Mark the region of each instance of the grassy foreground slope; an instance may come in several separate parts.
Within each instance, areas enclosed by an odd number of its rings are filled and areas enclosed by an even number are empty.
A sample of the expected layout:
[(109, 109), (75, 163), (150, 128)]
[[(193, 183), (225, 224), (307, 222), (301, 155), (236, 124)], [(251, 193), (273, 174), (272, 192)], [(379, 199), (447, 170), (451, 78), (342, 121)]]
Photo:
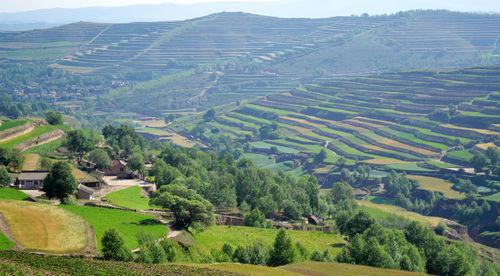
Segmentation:
[(294, 264), (276, 268), (248, 265), (226, 263), (228, 264), (164, 265), (145, 265), (134, 263), (111, 262), (94, 260), (54, 256), (47, 256), (31, 254), (22, 252), (4, 251), (0, 253), (0, 275), (32, 275), (36, 274), (51, 275), (144, 275), (319, 275), (333, 275), (348, 276), (355, 275), (392, 276), (400, 275), (404, 276), (409, 275), (422, 275), (417, 273), (360, 266), (346, 264), (330, 263), (321, 263), (309, 262)]
[(1, 200), (0, 203), (0, 212), (3, 216), (16, 241), (25, 249), (38, 252), (61, 253), (79, 253), (87, 246), (88, 240), (87, 225), (84, 220), (60, 208), (51, 205), (20, 201)]
[(123, 238), (126, 246), (130, 249), (134, 249), (138, 247), (137, 239), (137, 235), (143, 232), (152, 235), (156, 240), (167, 234), (167, 227), (156, 222), (152, 216), (119, 210), (80, 206), (63, 206), (63, 208), (71, 212), (80, 216), (88, 222), (94, 228), (99, 250), (101, 246), (100, 242), (106, 230), (113, 228), (117, 230)]

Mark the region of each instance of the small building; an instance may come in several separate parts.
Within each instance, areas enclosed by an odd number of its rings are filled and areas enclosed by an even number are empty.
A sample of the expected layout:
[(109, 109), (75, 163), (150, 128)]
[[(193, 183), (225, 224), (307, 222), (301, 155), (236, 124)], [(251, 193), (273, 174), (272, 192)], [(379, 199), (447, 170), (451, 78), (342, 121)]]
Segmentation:
[(321, 220), (317, 217), (313, 215), (309, 215), (306, 217), (308, 224), (316, 225), (320, 225), (321, 224)]
[(47, 171), (23, 171), (16, 180), (15, 182), (15, 186), (19, 189), (24, 190), (39, 190), (43, 189), (43, 184), (44, 180), (47, 176), (50, 173)]
[(81, 200), (95, 200), (95, 190), (84, 185), (80, 184), (81, 185), (78, 185), (76, 193), (77, 194), (77, 198)]
[(115, 176), (120, 179), (125, 179), (130, 178), (130, 173), (128, 169), (127, 168), (127, 163), (121, 160), (112, 160), (110, 165), (104, 172), (106, 176)]

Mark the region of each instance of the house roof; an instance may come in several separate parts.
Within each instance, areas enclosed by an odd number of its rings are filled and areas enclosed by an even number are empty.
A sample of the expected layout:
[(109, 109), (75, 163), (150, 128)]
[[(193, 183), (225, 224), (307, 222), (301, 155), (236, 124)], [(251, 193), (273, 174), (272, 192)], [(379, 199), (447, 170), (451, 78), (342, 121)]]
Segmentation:
[(18, 178), (20, 180), (30, 181), (35, 180), (44, 180), (49, 173), (48, 171), (34, 171), (30, 172), (21, 172), (21, 173)]
[(88, 194), (93, 195), (95, 192), (95, 190), (84, 185), (80, 184), (81, 185), (78, 185), (77, 189)]

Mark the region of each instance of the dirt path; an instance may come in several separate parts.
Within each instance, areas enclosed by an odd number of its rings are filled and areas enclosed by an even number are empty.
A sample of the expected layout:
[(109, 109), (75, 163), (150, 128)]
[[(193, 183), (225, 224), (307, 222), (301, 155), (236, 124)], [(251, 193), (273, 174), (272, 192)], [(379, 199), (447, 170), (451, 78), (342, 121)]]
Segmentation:
[(98, 256), (99, 253), (97, 248), (97, 244), (96, 235), (94, 230), (91, 225), (87, 223), (87, 244), (86, 248), (81, 252), (86, 256), (93, 257)]
[(22, 245), (18, 242), (17, 242), (15, 238), (7, 224), (6, 220), (3, 215), (3, 214), (0, 213), (0, 231), (4, 233), (15, 245), (14, 246), (12, 249), (15, 250), (21, 250), (23, 249)]

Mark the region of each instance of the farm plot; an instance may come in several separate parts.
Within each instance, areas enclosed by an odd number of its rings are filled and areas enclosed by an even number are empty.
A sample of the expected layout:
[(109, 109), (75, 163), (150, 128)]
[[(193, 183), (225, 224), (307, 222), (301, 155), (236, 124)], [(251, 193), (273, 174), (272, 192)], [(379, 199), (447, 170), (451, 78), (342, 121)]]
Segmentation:
[(83, 219), (55, 206), (21, 201), (6, 201), (2, 200), (0, 203), (0, 212), (3, 216), (7, 225), (15, 240), (23, 248), (31, 251), (55, 253), (78, 253), (85, 249), (89, 240), (89, 231), (91, 231)]
[(137, 186), (133, 186), (128, 188), (114, 192), (110, 193), (111, 194), (106, 195), (106, 199), (112, 204), (118, 206), (127, 208), (135, 210), (146, 210), (151, 208), (149, 205), (149, 198), (145, 194), (141, 187)]
[[(393, 205), (388, 204), (381, 200), (377, 197), (369, 197), (368, 200), (356, 201), (361, 207), (366, 209), (368, 213), (369, 213), (376, 218), (383, 218), (381, 219), (389, 218), (394, 215), (403, 218), (416, 221), (432, 227), (436, 227), (442, 219), (437, 217), (426, 216), (413, 212), (408, 211), (400, 207)], [(380, 201), (385, 203), (375, 203)]]
[[(37, 138), (50, 133), (54, 131), (58, 131), (57, 127), (52, 126), (42, 125), (43, 126), (38, 126), (29, 132), (8, 140), (0, 143), (0, 147), (8, 149), (12, 149), (22, 145), (27, 142), (32, 141)], [(38, 145), (43, 144), (47, 140), (43, 140), (36, 144)]]
[[(225, 243), (231, 244), (233, 247), (251, 245), (260, 240), (266, 246), (271, 247), (278, 230), (276, 229), (268, 229), (248, 227), (239, 227), (218, 225), (212, 226), (202, 232), (195, 234), (196, 245), (203, 253), (209, 253), (213, 249), (220, 250)], [(321, 251), (328, 250), (334, 255), (338, 254), (342, 248), (337, 245), (342, 244), (342, 238), (338, 235), (320, 232), (308, 231), (299, 231), (292, 230), (287, 231), (294, 242), (298, 242), (307, 248), (309, 252), (316, 250)]]
[(148, 215), (125, 211), (111, 209), (91, 207), (81, 206), (66, 206), (62, 206), (62, 208), (85, 219), (94, 229), (98, 243), (98, 249), (102, 248), (100, 242), (106, 230), (113, 228), (117, 230), (124, 239), (126, 246), (130, 249), (138, 248), (137, 235), (143, 232), (151, 234), (154, 238), (158, 239), (165, 236), (168, 232), (167, 227), (156, 221), (152, 216)]
[(460, 193), (456, 191), (451, 188), (452, 183), (442, 179), (438, 178), (422, 176), (412, 175), (408, 175), (408, 178), (418, 181), (420, 185), (419, 189), (427, 190), (442, 193), (446, 198), (455, 199), (461, 199), (465, 198), (465, 195)]

